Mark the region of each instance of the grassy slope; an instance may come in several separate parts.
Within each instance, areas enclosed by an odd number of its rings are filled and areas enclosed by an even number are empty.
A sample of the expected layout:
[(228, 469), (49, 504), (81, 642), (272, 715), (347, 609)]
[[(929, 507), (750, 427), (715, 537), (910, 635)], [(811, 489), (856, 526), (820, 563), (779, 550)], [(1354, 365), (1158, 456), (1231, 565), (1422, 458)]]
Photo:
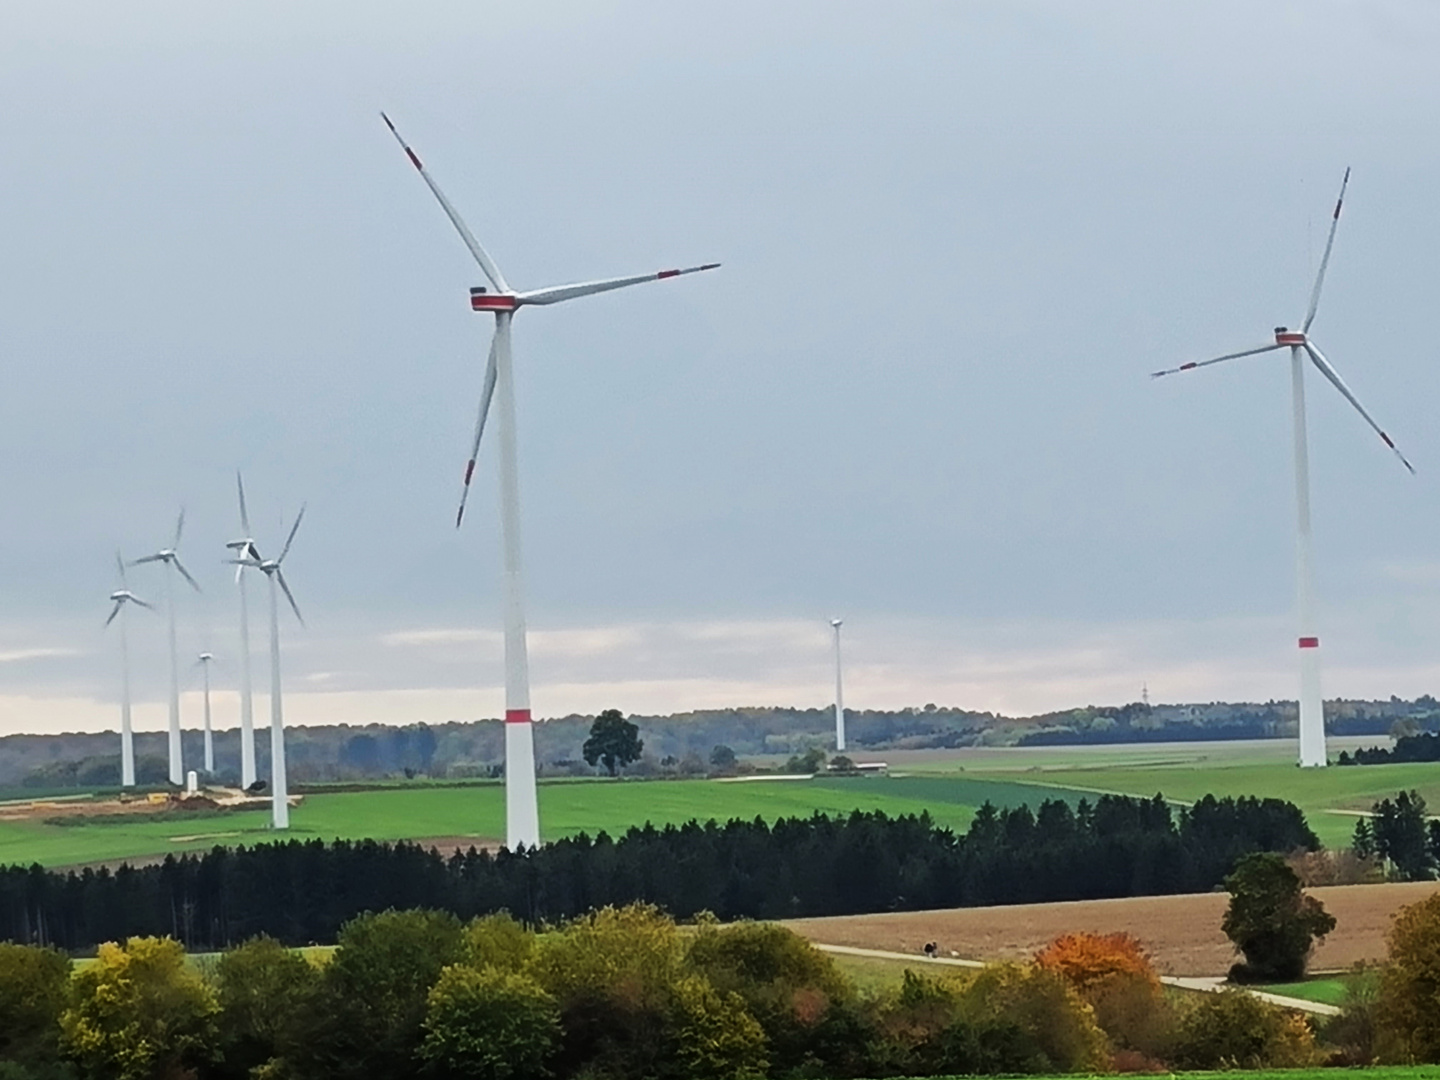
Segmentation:
[(979, 751), (951, 759), (906, 763), (906, 770), (936, 775), (962, 770), (967, 776), (1003, 777), (1019, 782), (1148, 796), (1160, 793), (1173, 800), (1189, 802), (1206, 795), (1267, 795), (1292, 801), (1301, 807), (1322, 842), (1331, 847), (1347, 846), (1354, 827), (1355, 815), (1335, 811), (1368, 809), (1374, 801), (1406, 789), (1417, 789), (1432, 806), (1440, 807), (1440, 763), (1405, 765), (1333, 767), (1321, 770), (1301, 770), (1292, 763), (1290, 743), (1195, 745), (1191, 747), (1120, 747)]
[(1295, 983), (1263, 985), (1255, 988), (1270, 993), (1337, 1006), (1344, 1004), (1346, 996), (1347, 980), (1339, 977), (1331, 978), (1319, 977)]
[[(818, 811), (834, 814), (860, 809), (898, 814), (928, 810), (939, 824), (962, 829), (985, 799), (1004, 806), (1065, 794), (999, 779), (919, 776), (911, 778), (880, 777), (743, 783), (693, 781), (545, 783), (540, 788), (541, 819), (547, 839), (604, 829), (616, 836), (634, 823), (677, 824), (692, 820), (802, 816)], [(464, 787), (415, 787), (376, 791), (311, 794), (292, 813), (292, 838), (398, 839), (440, 837), (503, 837), (503, 789), (495, 783)], [(267, 811), (247, 811), (199, 818), (62, 827), (35, 822), (0, 822), (0, 864), (40, 862), (52, 865), (69, 865), (268, 840)]]

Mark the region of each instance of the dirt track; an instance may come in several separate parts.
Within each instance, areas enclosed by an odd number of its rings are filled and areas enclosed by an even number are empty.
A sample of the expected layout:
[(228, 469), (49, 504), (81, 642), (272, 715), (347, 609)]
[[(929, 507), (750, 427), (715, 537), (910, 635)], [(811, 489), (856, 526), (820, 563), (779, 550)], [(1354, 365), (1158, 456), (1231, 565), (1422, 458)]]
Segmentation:
[[(791, 920), (785, 924), (815, 942), (918, 954), (927, 942), (936, 941), (943, 956), (953, 951), (963, 958), (986, 960), (1027, 958), (1049, 941), (1065, 932), (1130, 932), (1147, 945), (1161, 973), (1188, 976), (1224, 975), (1237, 956), (1219, 928), (1229, 898), (1225, 892), (1189, 895)], [(1315, 953), (1311, 970), (1341, 969), (1361, 960), (1376, 960), (1386, 955), (1384, 937), (1394, 913), (1440, 890), (1440, 882), (1319, 887), (1309, 890), (1337, 920), (1337, 929)]]

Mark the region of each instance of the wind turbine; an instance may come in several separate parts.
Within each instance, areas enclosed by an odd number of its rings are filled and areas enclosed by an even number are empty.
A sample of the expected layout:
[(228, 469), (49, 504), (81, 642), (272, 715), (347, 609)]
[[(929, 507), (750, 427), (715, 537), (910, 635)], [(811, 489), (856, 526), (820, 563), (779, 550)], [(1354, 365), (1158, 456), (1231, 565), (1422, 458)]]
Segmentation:
[(846, 745), (841, 656), (841, 627), (844, 621), (839, 618), (831, 619), (831, 625), (834, 631), (835, 675), (835, 713), (836, 751), (845, 751)]
[(284, 594), (295, 616), (303, 627), (304, 621), (281, 569), (281, 565), (291, 547), (305, 512), (303, 505), (295, 520), (278, 557), (272, 561), (248, 557), (231, 560), (241, 566), (258, 569), (267, 576), (269, 588), (271, 686), (270, 696), (271, 714), (271, 764), (272, 828), (279, 830), (289, 828), (287, 777), (282, 710), (277, 586)]
[(122, 676), (121, 729), (121, 787), (126, 788), (135, 786), (135, 766), (131, 706), (131, 694), (125, 608), (127, 604), (133, 603), (154, 611), (152, 605), (141, 599), (127, 588), (124, 559), (117, 552), (116, 559), (122, 587), (109, 595), (114, 605), (105, 622), (106, 628), (119, 617), (119, 628)]
[[(179, 698), (179, 673), (176, 640), (176, 622), (172, 575), (165, 572), (165, 593), (168, 621), (168, 639), (170, 663), (170, 690), (168, 740), (169, 779), (174, 786), (184, 785)], [(154, 554), (137, 559), (131, 565), (160, 562), (177, 572), (199, 593), (200, 586), (179, 561), (177, 552), (184, 526), (185, 512), (182, 507), (179, 515), (172, 544)]]
[(207, 651), (199, 654), (197, 664), (202, 668), (204, 715), (204, 769), (207, 774), (214, 774), (214, 756), (211, 714), (210, 679), (210, 665), (214, 659), (213, 654)]
[(234, 552), (234, 558), (238, 563), (235, 574), (240, 606), (240, 722), (241, 788), (249, 788), (256, 781), (256, 767), (249, 635), (248, 628), (248, 603), (244, 568), (247, 563), (259, 563), (263, 561), (252, 537), (241, 474), (237, 469), (236, 478), (240, 520), (244, 536), (225, 545)]
[(1351, 391), (1308, 334), (1314, 321), (1351, 171), (1346, 169), (1320, 264), (1310, 295), (1309, 304), (1299, 331), (1282, 326), (1275, 327), (1273, 343), (1153, 373), (1152, 377), (1160, 377), (1286, 348), (1290, 349), (1297, 521), (1297, 584), (1300, 666), (1299, 721), (1299, 764), (1303, 767), (1324, 767), (1327, 763), (1318, 657), (1319, 640), (1314, 623), (1308, 452), (1306, 430), (1304, 372), (1307, 358), (1355, 409), (1411, 474), (1414, 468)]
[(471, 310), (494, 314), (495, 323), (456, 523), (460, 525), (491, 400), (498, 392), (500, 516), (504, 567), (503, 586), (505, 637), (506, 711), (505, 715), (507, 844), (513, 851), (521, 844), (532, 848), (540, 842), (522, 576), (515, 409), (511, 348), (511, 323), (516, 310), (526, 306), (544, 306), (612, 290), (717, 268), (719, 263), (519, 292), (512, 288), (385, 113), (382, 118), (442, 208), (494, 291), (481, 287), (471, 288)]

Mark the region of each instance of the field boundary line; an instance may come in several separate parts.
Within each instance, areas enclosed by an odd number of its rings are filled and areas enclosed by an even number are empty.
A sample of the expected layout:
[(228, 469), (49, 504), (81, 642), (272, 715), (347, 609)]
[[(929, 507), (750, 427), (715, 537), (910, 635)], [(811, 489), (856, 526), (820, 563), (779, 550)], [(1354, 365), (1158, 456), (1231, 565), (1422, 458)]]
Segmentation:
[(917, 962), (921, 963), (963, 967), (971, 969), (980, 969), (987, 966), (984, 962), (954, 957), (927, 956), (923, 954), (915, 954), (850, 946), (814, 943), (816, 948), (827, 953), (852, 956)]
[[(1215, 993), (1230, 989), (1238, 989), (1268, 1003), (1320, 1016), (1338, 1016), (1342, 1010), (1333, 1005), (1256, 990), (1230, 984), (1221, 977), (1188, 977), (1163, 975), (1158, 977), (1162, 984), (1189, 991)], [(982, 969), (988, 966), (985, 962), (955, 957), (941, 957), (851, 946), (817, 943), (813, 945), (819, 950), (831, 954), (975, 969)]]

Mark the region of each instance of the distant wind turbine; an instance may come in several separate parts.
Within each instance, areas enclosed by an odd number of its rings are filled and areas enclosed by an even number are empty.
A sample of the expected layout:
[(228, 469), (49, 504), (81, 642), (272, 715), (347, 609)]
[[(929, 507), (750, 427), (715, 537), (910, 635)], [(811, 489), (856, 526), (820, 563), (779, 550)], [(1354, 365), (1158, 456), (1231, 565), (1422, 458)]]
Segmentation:
[(271, 714), (271, 767), (272, 827), (278, 830), (289, 828), (288, 792), (281, 694), (281, 680), (277, 586), (284, 594), (295, 616), (303, 627), (304, 621), (280, 566), (288, 554), (305, 512), (303, 505), (295, 520), (277, 559), (240, 558), (233, 561), (239, 565), (258, 569), (267, 576), (269, 588), (271, 684), (270, 696)]
[(1346, 169), (1320, 265), (1310, 295), (1308, 308), (1299, 330), (1276, 326), (1273, 343), (1153, 373), (1152, 377), (1161, 377), (1289, 347), (1291, 355), (1292, 412), (1297, 518), (1297, 579), (1300, 668), (1299, 717), (1299, 764), (1303, 767), (1324, 767), (1327, 761), (1318, 657), (1319, 640), (1314, 621), (1308, 452), (1306, 430), (1304, 375), (1306, 358), (1338, 390), (1413, 475), (1414, 468), (1351, 391), (1308, 334), (1317, 312), (1322, 286), (1333, 247), (1350, 171)]
[(203, 733), (204, 769), (208, 775), (215, 772), (211, 715), (210, 666), (214, 659), (213, 654), (207, 651), (199, 654), (197, 664), (202, 668), (203, 684), (204, 725)]
[(120, 643), (122, 680), (121, 723), (121, 786), (127, 788), (135, 786), (135, 765), (131, 705), (131, 695), (128, 644), (125, 608), (130, 602), (154, 611), (153, 606), (135, 595), (127, 587), (124, 560), (117, 551), (116, 560), (122, 587), (109, 595), (114, 604), (105, 622), (106, 627), (119, 618), (118, 630)]
[(834, 632), (835, 674), (835, 714), (836, 748), (837, 752), (846, 750), (845, 713), (843, 699), (841, 636), (842, 619), (837, 618), (830, 621)]
[(240, 520), (244, 536), (226, 544), (238, 563), (235, 574), (240, 610), (240, 726), (241, 788), (249, 788), (256, 781), (256, 766), (249, 634), (247, 589), (244, 571), (247, 562), (257, 564), (263, 561), (252, 536), (241, 474), (237, 469), (236, 477)]
[(498, 392), (500, 508), (504, 571), (506, 709), (505, 713), (507, 844), (512, 850), (522, 844), (534, 848), (540, 841), (522, 575), (514, 390), (511, 353), (511, 320), (519, 307), (548, 305), (607, 291), (717, 268), (718, 263), (521, 292), (514, 291), (391, 121), (382, 113), (385, 123), (431, 191), (494, 291), (479, 286), (471, 289), (471, 310), (494, 314), (495, 324), (456, 523), (461, 522), (492, 397)]
[(167, 571), (164, 575), (168, 626), (168, 638), (170, 665), (170, 690), (168, 739), (169, 779), (174, 786), (184, 785), (179, 696), (179, 672), (176, 639), (176, 618), (171, 569), (180, 574), (196, 592), (200, 591), (199, 585), (179, 561), (177, 553), (185, 520), (185, 512), (182, 507), (179, 515), (172, 544), (154, 554), (134, 560), (131, 565), (158, 562), (165, 564)]

